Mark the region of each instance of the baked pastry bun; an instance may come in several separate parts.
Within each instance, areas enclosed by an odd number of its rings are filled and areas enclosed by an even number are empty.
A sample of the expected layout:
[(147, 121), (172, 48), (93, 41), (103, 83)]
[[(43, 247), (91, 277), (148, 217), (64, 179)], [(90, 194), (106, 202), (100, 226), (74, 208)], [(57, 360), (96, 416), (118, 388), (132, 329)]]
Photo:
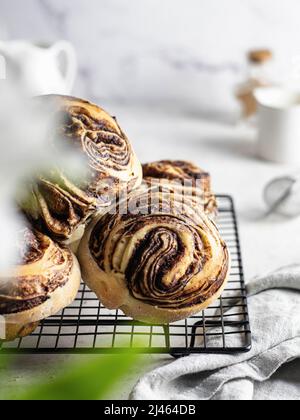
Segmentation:
[(230, 269), (230, 258), (228, 250), (215, 225), (199, 208), (194, 206), (192, 201), (183, 203), (178, 200), (179, 194), (170, 195), (156, 189), (152, 190), (145, 186), (130, 197), (126, 203), (127, 213), (123, 202), (118, 212), (96, 217), (86, 231), (79, 248), (78, 256), (84, 280), (97, 295), (101, 302), (109, 309), (120, 309), (128, 316), (136, 320), (148, 323), (168, 323), (184, 319), (204, 309), (220, 296), (226, 284)]
[(61, 168), (53, 170), (45, 176), (39, 176), (29, 187), (28, 193), (22, 201), (21, 206), (33, 224), (37, 229), (45, 232), (56, 241), (70, 243), (80, 239), (83, 233), (85, 221), (96, 211), (107, 208), (118, 196), (124, 190), (132, 191), (142, 183), (142, 167), (136, 156), (128, 139), (119, 126), (116, 120), (98, 106), (83, 100), (64, 96), (49, 95), (37, 99), (49, 114), (53, 114), (55, 129), (49, 136), (49, 142), (54, 148), (57, 141), (77, 152), (82, 159), (86, 168), (86, 179), (78, 181), (65, 174)]
[(211, 186), (211, 179), (210, 174), (190, 162), (184, 161), (161, 160), (163, 161), (160, 161), (149, 163), (143, 165), (143, 174), (144, 180), (150, 187), (160, 186), (162, 190), (176, 192), (187, 197), (192, 197), (196, 205), (202, 208), (203, 211), (213, 219), (217, 214), (217, 201), (215, 195), (212, 191)]
[(75, 298), (79, 289), (81, 278), (80, 268), (77, 259), (68, 248), (60, 246), (52, 241), (49, 237), (27, 228), (22, 233), (18, 246), (19, 258), (19, 264), (5, 273), (0, 273), (0, 310), (1, 320), (5, 319), (6, 335), (5, 341), (11, 341), (19, 337), (23, 337), (30, 334), (38, 325), (41, 320), (57, 313), (70, 304)]

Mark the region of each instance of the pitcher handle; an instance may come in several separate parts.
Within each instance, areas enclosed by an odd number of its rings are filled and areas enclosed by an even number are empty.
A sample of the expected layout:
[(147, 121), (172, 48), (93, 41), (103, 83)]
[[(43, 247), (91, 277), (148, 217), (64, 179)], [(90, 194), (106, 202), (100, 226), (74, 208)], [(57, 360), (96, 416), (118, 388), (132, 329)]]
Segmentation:
[(63, 76), (65, 80), (67, 93), (70, 94), (74, 86), (77, 70), (77, 59), (75, 50), (73, 46), (70, 42), (66, 41), (59, 41), (51, 48), (58, 61), (60, 56), (65, 58), (65, 67), (62, 71)]

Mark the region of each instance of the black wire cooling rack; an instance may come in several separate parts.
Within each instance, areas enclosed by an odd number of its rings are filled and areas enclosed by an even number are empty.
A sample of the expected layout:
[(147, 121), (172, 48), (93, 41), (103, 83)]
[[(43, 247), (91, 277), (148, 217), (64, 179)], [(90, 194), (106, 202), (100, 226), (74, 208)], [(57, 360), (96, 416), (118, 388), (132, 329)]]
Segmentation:
[(4, 343), (1, 348), (1, 352), (26, 354), (39, 353), (109, 353), (123, 351), (134, 347), (137, 352), (144, 353), (166, 353), (176, 357), (180, 357), (198, 353), (230, 353), (245, 352), (251, 350), (251, 336), (240, 246), (236, 215), (233, 201), (230, 196), (218, 195), (219, 208), (218, 227), (231, 252), (232, 264), (231, 274), (228, 285), (221, 298), (206, 310), (183, 321), (167, 325), (149, 325), (134, 321), (126, 316), (120, 311), (109, 311), (100, 304), (96, 296), (83, 283), (75, 302), (60, 313), (43, 321), (35, 332), (30, 336), (11, 343)]

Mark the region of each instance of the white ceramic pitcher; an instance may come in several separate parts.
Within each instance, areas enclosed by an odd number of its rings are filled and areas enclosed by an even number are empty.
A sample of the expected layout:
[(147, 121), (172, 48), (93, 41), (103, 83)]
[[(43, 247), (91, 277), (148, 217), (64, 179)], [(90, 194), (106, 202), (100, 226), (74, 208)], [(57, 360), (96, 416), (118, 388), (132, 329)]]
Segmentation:
[(258, 146), (258, 153), (260, 157), (277, 163), (292, 164), (300, 165), (300, 92), (281, 87), (276, 87), (272, 88), (260, 88), (255, 93), (258, 104), (258, 127), (259, 131)]
[(69, 95), (73, 88), (76, 76), (77, 68), (77, 63), (75, 50), (71, 43), (64, 41), (60, 41), (52, 45), (41, 45), (35, 44), (25, 41), (14, 41), (0, 42), (0, 54), (2, 66), (5, 65), (5, 72), (2, 67), (2, 72), (8, 80), (20, 83), (20, 86), (25, 90), (27, 94), (34, 96), (38, 95), (53, 94)]

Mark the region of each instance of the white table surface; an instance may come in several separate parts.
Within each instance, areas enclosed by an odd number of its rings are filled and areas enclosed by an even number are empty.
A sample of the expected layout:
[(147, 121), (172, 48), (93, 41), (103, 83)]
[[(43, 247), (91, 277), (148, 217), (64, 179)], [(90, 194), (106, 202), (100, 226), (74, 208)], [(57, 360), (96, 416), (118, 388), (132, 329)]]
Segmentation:
[[(255, 156), (255, 131), (248, 128), (228, 125), (211, 121), (204, 121), (194, 116), (185, 116), (178, 114), (170, 114), (153, 109), (137, 109), (125, 107), (110, 107), (118, 117), (119, 122), (132, 141), (135, 149), (142, 162), (164, 159), (184, 159), (191, 160), (211, 173), (214, 190), (218, 193), (225, 193), (233, 195), (237, 207), (245, 272), (247, 282), (255, 276), (282, 266), (299, 261), (300, 237), (300, 219), (286, 220), (276, 217), (262, 218), (265, 211), (262, 195), (263, 187), (273, 177), (286, 174), (295, 169), (260, 161)], [(132, 387), (142, 373), (173, 359), (165, 356), (140, 356), (143, 368), (139, 366), (129, 375), (122, 382), (112, 397), (119, 399), (126, 399)], [(38, 370), (41, 368), (55, 374), (55, 367), (54, 362), (58, 356), (20, 356), (19, 365), (14, 376), (10, 378), (8, 385), (13, 387), (16, 380), (22, 380), (24, 373), (30, 371), (33, 367)], [(70, 356), (59, 356), (60, 360), (68, 360)]]

